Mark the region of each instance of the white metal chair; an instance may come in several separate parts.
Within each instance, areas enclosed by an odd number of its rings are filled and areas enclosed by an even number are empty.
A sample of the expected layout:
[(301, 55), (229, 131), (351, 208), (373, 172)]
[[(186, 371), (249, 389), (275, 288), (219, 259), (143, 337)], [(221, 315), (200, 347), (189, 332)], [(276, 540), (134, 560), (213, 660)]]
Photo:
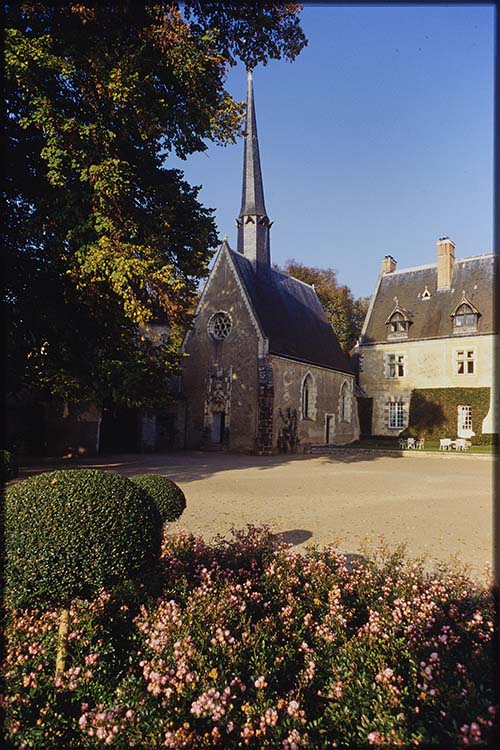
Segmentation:
[(423, 450), (425, 445), (425, 440), (422, 438), (420, 438), (416, 440), (416, 449), (421, 450)]
[(410, 449), (415, 449), (416, 443), (416, 442), (415, 438), (409, 437), (407, 440), (407, 448)]
[(443, 438), (445, 439), (440, 439), (439, 444), (440, 442), (439, 449), (442, 450), (450, 450), (452, 445), (452, 440), (448, 438)]
[(468, 449), (467, 440), (464, 438), (457, 438), (455, 441), (455, 450), (460, 451), (464, 451)]
[(399, 443), (399, 447), (401, 450), (405, 450), (407, 447), (407, 440), (402, 438), (400, 438), (398, 442)]

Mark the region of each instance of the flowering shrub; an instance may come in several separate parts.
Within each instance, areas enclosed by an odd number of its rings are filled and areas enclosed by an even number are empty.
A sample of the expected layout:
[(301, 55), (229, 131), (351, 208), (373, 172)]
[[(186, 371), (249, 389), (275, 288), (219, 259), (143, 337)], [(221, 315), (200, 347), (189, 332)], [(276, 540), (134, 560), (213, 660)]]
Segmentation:
[(74, 602), (68, 648), (68, 667), (55, 686), (51, 666), (57, 638), (57, 615), (51, 612), (14, 611), (8, 627), (6, 710), (10, 740), (17, 748), (187, 748), (282, 748), (403, 747), (427, 745), (479, 746), (491, 737), (495, 716), (492, 667), (493, 606), (489, 582), (474, 582), (458, 570), (426, 573), (422, 562), (407, 562), (401, 550), (382, 550), (370, 560), (362, 559), (350, 563), (334, 546), (301, 554), (275, 543), (267, 530), (250, 527), (247, 532), (235, 532), (232, 540), (208, 544), (201, 538), (181, 532), (164, 538), (161, 576), (162, 596), (144, 603), (127, 601), (116, 593), (103, 592), (91, 602)]

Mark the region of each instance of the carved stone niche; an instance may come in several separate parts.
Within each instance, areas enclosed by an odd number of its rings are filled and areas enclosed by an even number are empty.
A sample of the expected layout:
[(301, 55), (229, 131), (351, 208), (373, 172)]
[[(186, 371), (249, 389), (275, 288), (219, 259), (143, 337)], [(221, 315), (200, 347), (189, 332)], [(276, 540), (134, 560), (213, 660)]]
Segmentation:
[(209, 400), (210, 410), (213, 412), (224, 412), (226, 409), (226, 405), (227, 397), (222, 383), (218, 382), (214, 386), (212, 392), (210, 393)]

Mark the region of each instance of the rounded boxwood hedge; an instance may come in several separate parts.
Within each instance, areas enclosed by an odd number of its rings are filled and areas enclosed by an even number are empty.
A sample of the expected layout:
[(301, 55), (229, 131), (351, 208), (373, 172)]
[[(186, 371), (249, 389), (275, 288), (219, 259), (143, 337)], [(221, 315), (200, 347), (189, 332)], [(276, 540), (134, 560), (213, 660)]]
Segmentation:
[(161, 521), (152, 501), (133, 483), (121, 475), (90, 469), (73, 469), (45, 473), (34, 476), (7, 489), (5, 514), (6, 586), (7, 602), (14, 607), (66, 606), (72, 598), (92, 598), (101, 587), (108, 587), (124, 580), (139, 577), (146, 572), (159, 556), (161, 540)]
[(18, 474), (17, 464), (15, 458), (11, 452), (4, 449), (0, 450), (0, 481), (2, 484), (16, 477)]
[(162, 476), (149, 474), (130, 476), (131, 481), (133, 482), (146, 492), (154, 503), (161, 516), (163, 523), (174, 521), (181, 516), (186, 506), (186, 499), (184, 494), (180, 488), (171, 480)]

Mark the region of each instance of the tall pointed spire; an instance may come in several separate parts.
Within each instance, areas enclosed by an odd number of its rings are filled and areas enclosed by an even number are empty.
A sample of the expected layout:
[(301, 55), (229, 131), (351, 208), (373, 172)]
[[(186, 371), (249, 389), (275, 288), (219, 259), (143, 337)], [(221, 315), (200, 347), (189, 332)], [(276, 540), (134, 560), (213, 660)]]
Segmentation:
[(253, 89), (252, 70), (247, 70), (247, 103), (244, 150), (243, 179), (241, 210), (237, 220), (238, 232), (238, 250), (252, 261), (256, 271), (262, 271), (270, 267), (269, 238), (269, 232), (270, 224), (265, 207), (262, 177), (257, 132)]

